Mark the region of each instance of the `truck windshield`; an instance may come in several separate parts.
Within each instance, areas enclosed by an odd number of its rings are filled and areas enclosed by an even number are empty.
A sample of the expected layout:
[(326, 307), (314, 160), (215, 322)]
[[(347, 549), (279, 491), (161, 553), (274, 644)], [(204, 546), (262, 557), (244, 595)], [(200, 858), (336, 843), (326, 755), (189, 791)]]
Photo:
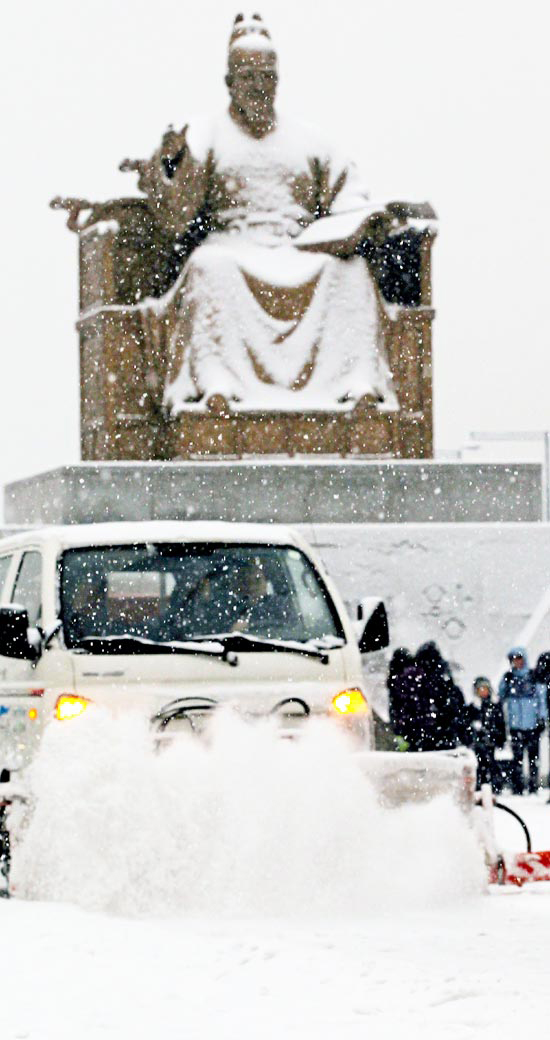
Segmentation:
[(66, 645), (71, 648), (90, 636), (129, 635), (166, 642), (237, 632), (269, 639), (303, 642), (343, 639), (344, 635), (337, 613), (321, 578), (307, 557), (296, 548), (286, 546), (155, 543), (148, 545), (129, 545), (71, 549), (63, 552), (60, 563), (61, 583), (61, 615)]

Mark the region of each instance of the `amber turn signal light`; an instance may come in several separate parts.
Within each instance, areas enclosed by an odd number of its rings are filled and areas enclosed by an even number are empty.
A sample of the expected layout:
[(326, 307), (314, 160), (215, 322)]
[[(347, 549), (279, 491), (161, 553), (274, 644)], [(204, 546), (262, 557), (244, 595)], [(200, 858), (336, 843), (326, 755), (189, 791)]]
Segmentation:
[(55, 716), (57, 720), (62, 721), (72, 719), (82, 715), (88, 706), (90, 701), (85, 698), (70, 694), (63, 694), (58, 697), (55, 707)]
[(342, 691), (335, 696), (332, 701), (332, 708), (339, 714), (345, 715), (348, 714), (366, 714), (368, 711), (368, 704), (361, 690), (357, 688), (353, 688)]

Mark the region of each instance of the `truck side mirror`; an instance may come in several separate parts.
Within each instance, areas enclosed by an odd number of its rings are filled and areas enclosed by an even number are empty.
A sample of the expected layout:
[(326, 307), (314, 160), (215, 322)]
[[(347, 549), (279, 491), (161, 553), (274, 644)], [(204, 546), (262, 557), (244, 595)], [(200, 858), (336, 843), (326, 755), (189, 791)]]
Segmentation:
[(357, 609), (357, 627), (359, 649), (361, 653), (367, 653), (382, 649), (389, 645), (389, 629), (387, 615), (384, 603), (377, 596), (361, 599)]
[(30, 642), (28, 633), (29, 629), (28, 611), (15, 603), (11, 605), (0, 607), (0, 656), (32, 661), (37, 660), (40, 650)]

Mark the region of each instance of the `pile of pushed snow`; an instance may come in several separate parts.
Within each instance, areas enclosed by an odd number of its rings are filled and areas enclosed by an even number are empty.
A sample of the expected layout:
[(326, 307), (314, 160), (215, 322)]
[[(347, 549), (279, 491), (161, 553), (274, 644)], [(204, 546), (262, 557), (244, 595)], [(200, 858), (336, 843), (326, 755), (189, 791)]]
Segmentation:
[(456, 902), (481, 891), (483, 870), (479, 848), (461, 813), (446, 799), (396, 810), (381, 810), (347, 743), (329, 722), (309, 725), (299, 742), (282, 741), (268, 722), (252, 725), (230, 715), (216, 718), (209, 743), (183, 736), (161, 752), (154, 750), (148, 725), (138, 716), (117, 721), (95, 709), (82, 719), (49, 727), (30, 773), (36, 803), (29, 825), (14, 851), (12, 877), (18, 895), (29, 898), (69, 901), (86, 907), (125, 913), (167, 913), (253, 915), (366, 915), (395, 908)]

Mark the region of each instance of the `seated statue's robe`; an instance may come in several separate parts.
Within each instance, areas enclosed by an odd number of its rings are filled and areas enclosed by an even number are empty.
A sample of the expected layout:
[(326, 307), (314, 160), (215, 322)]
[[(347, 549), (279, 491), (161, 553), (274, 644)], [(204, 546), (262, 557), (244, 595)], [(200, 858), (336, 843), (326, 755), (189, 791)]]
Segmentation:
[(171, 308), (170, 358), (164, 402), (173, 416), (187, 410), (203, 410), (209, 398), (222, 394), (233, 411), (277, 411), (350, 410), (363, 395), (374, 395), (383, 409), (397, 408), (390, 373), (383, 352), (379, 296), (365, 260), (357, 255), (346, 259), (297, 248), (292, 242), (316, 217), (361, 209), (368, 200), (353, 169), (337, 162), (309, 128), (281, 118), (272, 132), (259, 141), (242, 131), (227, 113), (212, 121), (197, 119), (189, 123), (186, 153), (176, 169), (167, 173), (160, 150), (152, 161), (155, 179), (152, 191), (159, 214), (180, 234), (201, 214), (206, 214), (210, 233), (191, 255), (162, 305)]

